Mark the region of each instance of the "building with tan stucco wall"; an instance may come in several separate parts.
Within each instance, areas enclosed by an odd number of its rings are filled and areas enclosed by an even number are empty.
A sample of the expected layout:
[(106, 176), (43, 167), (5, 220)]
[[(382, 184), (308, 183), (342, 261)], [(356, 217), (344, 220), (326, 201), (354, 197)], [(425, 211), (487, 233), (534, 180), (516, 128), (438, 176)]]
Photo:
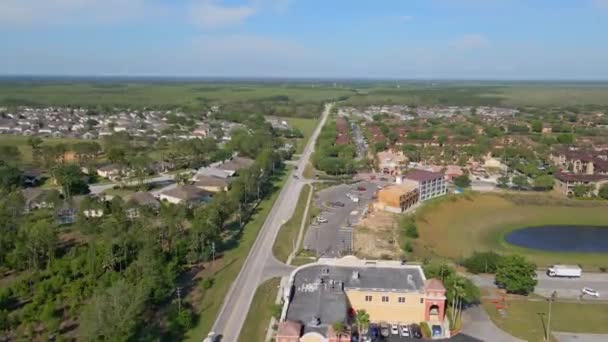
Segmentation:
[[(352, 255), (341, 259), (322, 258), (316, 263), (302, 266), (293, 272), (284, 294), (284, 305), (279, 328), (299, 324), (301, 333), (300, 342), (326, 342), (341, 341), (331, 330), (333, 322), (342, 322), (348, 326), (352, 325), (354, 313), (359, 310), (364, 310), (369, 314), (371, 323), (408, 324), (426, 322), (448, 328), (449, 325), (445, 316), (445, 289), (438, 279), (427, 280), (421, 266), (404, 264), (399, 261), (361, 260)], [(283, 341), (296, 341), (292, 333), (292, 339)], [(278, 335), (277, 340), (282, 337)]]

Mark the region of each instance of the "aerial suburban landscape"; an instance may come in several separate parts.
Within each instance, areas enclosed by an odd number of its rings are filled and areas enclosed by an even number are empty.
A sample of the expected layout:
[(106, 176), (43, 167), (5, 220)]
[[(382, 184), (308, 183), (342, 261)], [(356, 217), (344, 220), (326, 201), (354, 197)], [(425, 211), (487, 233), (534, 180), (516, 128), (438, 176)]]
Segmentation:
[[(0, 341), (393, 342), (415, 340), (514, 342), (521, 341), (595, 342), (608, 340), (608, 76), (606, 47), (589, 39), (608, 29), (608, 3), (602, 1), (518, 3), (514, 1), (387, 1), (383, 4), (286, 1), (135, 1), (129, 5), (95, 0), (53, 2), (0, 0), (0, 35), (8, 53), (0, 55)], [(562, 27), (564, 12), (578, 26), (574, 35)], [(520, 28), (510, 27), (516, 15)], [(422, 23), (433, 18), (434, 28)]]

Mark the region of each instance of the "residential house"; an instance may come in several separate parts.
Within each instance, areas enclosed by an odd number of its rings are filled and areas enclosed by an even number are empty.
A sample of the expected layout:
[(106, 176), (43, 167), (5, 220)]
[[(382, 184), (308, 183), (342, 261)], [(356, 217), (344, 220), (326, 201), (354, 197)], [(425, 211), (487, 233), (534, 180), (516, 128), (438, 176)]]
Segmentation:
[(105, 166), (104, 166), (97, 169), (97, 174), (102, 177), (107, 179), (114, 180), (118, 180), (123, 174), (123, 167), (117, 164), (110, 164)]
[(193, 185), (180, 185), (176, 187), (165, 191), (160, 193), (160, 199), (174, 204), (185, 203), (189, 205), (194, 205), (199, 204), (210, 201), (212, 194)]
[(160, 208), (160, 203), (158, 199), (153, 196), (150, 192), (140, 191), (132, 195), (129, 200), (127, 204), (131, 207), (127, 211), (127, 216), (131, 218), (139, 217), (141, 208), (147, 208), (157, 212)]
[(38, 188), (26, 188), (21, 191), (25, 201), (25, 210), (30, 211), (40, 209), (49, 209), (54, 208), (57, 203), (60, 199), (60, 193), (56, 190), (46, 190)]
[(249, 167), (253, 165), (254, 161), (253, 159), (242, 157), (234, 157), (220, 164), (218, 168), (226, 172), (231, 177), (237, 174), (241, 170)]
[(212, 176), (207, 176), (203, 175), (198, 177), (197, 178), (194, 184), (194, 186), (206, 191), (213, 192), (228, 191), (231, 182), (230, 178), (224, 178)]
[(398, 174), (402, 168), (407, 164), (408, 158), (404, 155), (402, 151), (386, 150), (388, 151), (382, 151), (377, 153), (379, 171), (385, 174), (392, 174), (390, 175)]
[(41, 181), (42, 179), (42, 175), (41, 171), (33, 169), (29, 169), (31, 170), (25, 170), (22, 175), (23, 184), (27, 186), (34, 186), (38, 185)]

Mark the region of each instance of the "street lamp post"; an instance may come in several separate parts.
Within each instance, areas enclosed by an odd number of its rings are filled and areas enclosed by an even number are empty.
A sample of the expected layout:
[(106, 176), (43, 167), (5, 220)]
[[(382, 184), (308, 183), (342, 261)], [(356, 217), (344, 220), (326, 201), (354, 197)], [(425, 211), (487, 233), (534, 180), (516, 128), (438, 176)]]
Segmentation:
[(545, 339), (547, 342), (549, 340), (550, 332), (550, 326), (551, 318), (552, 306), (553, 300), (554, 302), (557, 297), (557, 292), (555, 291), (554, 290), (549, 299), (549, 308), (547, 326), (547, 330), (546, 334)]

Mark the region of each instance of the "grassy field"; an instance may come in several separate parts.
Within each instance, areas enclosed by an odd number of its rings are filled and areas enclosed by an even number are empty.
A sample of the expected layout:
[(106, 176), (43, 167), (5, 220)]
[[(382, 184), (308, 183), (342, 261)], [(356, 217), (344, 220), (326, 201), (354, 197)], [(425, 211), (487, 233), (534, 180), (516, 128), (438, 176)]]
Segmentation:
[(491, 83), (483, 84), (463, 83), (461, 84), (418, 84), (402, 86), (400, 88), (383, 86), (373, 87), (360, 91), (356, 94), (349, 97), (347, 104), (357, 105), (403, 103), (407, 104), (426, 105), (444, 104), (455, 105), (497, 105), (520, 106), (528, 105), (541, 106), (607, 105), (608, 105), (608, 86), (604, 84), (586, 85), (564, 84), (509, 84)]
[(513, 105), (517, 106), (521, 105), (544, 106), (558, 105), (565, 106), (571, 106), (592, 104), (599, 105), (608, 105), (608, 87), (604, 86), (592, 87), (583, 87), (561, 86), (552, 87), (542, 86), (521, 86), (502, 89), (499, 96), (503, 99), (502, 102), (508, 105)]
[(540, 266), (558, 263), (575, 263), (590, 268), (596, 268), (608, 265), (608, 255), (604, 254), (553, 253), (515, 247), (504, 242), (504, 235), (513, 229), (551, 224), (594, 225), (606, 225), (608, 221), (608, 203), (570, 200), (559, 200), (547, 195), (512, 195), (508, 197), (491, 194), (468, 194), (459, 197), (455, 196), (438, 199), (425, 205), (416, 215), (420, 238), (416, 241), (414, 255), (422, 259), (430, 257), (444, 257), (456, 260), (468, 256), (474, 251), (483, 251), (492, 250), (504, 253), (523, 253)]
[(305, 185), (302, 190), (299, 197), (296, 208), (293, 215), (280, 229), (274, 244), (273, 247), (273, 255), (280, 261), (286, 262), (293, 249), (298, 236), (307, 203), (311, 189), (311, 185)]
[[(492, 302), (483, 299), (483, 306), (497, 326), (516, 337), (533, 342), (544, 340), (545, 328), (548, 310), (548, 302), (544, 300), (533, 301), (523, 299), (507, 301), (507, 316), (502, 318)], [(551, 331), (579, 333), (595, 333), (604, 334), (608, 333), (608, 304), (565, 302), (554, 302), (552, 306), (551, 325)]]
[(365, 84), (354, 82), (346, 82), (335, 88), (332, 83), (284, 81), (264, 82), (240, 81), (229, 82), (181, 81), (152, 82), (129, 80), (106, 80), (101, 82), (61, 80), (57, 81), (6, 81), (0, 83), (0, 105), (78, 105), (89, 106), (108, 105), (141, 107), (168, 106), (196, 106), (201, 104), (243, 101), (272, 100), (279, 96), (288, 97), (290, 101), (303, 102), (318, 102), (341, 98), (348, 98), (347, 103), (357, 105), (392, 103), (427, 105), (443, 104), (448, 105), (527, 105), (550, 106), (591, 105), (608, 105), (608, 86), (604, 84), (545, 83), (457, 82), (430, 83), (426, 82), (369, 82)]
[(238, 274), (259, 232), (281, 189), (286, 181), (289, 174), (288, 169), (276, 183), (277, 189), (269, 198), (262, 201), (258, 207), (258, 211), (245, 226), (243, 229), (243, 233), (238, 244), (235, 248), (228, 250), (223, 256), (221, 260), (221, 266), (217, 267), (210, 276), (214, 279), (214, 285), (209, 289), (205, 293), (196, 305), (201, 308), (199, 315), (199, 319), (195, 327), (187, 333), (186, 340), (191, 341), (201, 341), (204, 336), (209, 332), (215, 320), (231, 284)]
[(299, 129), (303, 134), (303, 138), (298, 140), (298, 144), (297, 145), (295, 154), (301, 154), (303, 151), (317, 124), (319, 122), (315, 119), (295, 118), (285, 118), (285, 119), (290, 127)]
[(201, 103), (258, 100), (263, 100), (278, 96), (286, 96), (295, 101), (324, 101), (352, 94), (352, 90), (329, 87), (323, 85), (301, 84), (281, 84), (277, 83), (269, 84), (238, 83), (170, 82), (159, 83), (133, 82), (122, 82), (117, 80), (116, 83), (105, 82), (101, 83), (83, 82), (10, 82), (0, 83), (0, 104), (13, 105), (26, 104), (37, 105), (66, 105), (71, 104), (88, 106), (107, 105), (130, 106), (172, 106), (197, 105)]
[(260, 341), (264, 341), (269, 322), (273, 314), (273, 306), (275, 302), (279, 285), (280, 285), (280, 278), (274, 278), (265, 282), (258, 287), (238, 339), (239, 342)]
[[(28, 142), (29, 137), (25, 136), (10, 135), (6, 135), (2, 134), (0, 137), (0, 146), (4, 146), (8, 145), (12, 146), (16, 146), (19, 150), (21, 154), (21, 159), (23, 163), (27, 164), (32, 162), (32, 150)], [(63, 143), (70, 145), (76, 142), (83, 141), (78, 139), (72, 138), (47, 138), (43, 139), (45, 144), (49, 144), (53, 145)]]

